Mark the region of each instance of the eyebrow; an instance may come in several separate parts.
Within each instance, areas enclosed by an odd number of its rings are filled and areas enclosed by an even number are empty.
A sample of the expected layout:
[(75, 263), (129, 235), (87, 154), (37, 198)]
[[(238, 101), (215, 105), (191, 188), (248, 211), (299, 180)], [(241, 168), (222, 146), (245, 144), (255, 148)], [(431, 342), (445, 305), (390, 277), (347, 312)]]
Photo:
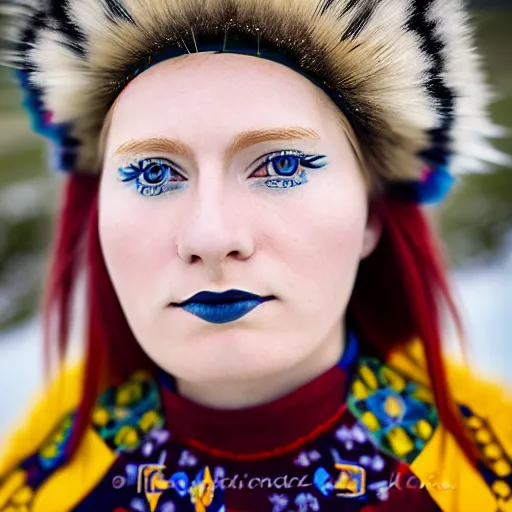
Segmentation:
[[(301, 127), (288, 127), (286, 128), (281, 128), (258, 130), (245, 132), (240, 134), (231, 142), (226, 151), (225, 158), (230, 159), (237, 153), (255, 144), (271, 141), (286, 140), (320, 140), (319, 136), (313, 129)], [(162, 152), (169, 153), (190, 158), (193, 156), (193, 150), (188, 145), (178, 140), (160, 137), (137, 140), (130, 140), (120, 145), (113, 154), (113, 156), (146, 152)]]
[(180, 141), (166, 138), (147, 138), (149, 139), (133, 140), (127, 141), (118, 147), (112, 155), (115, 156), (138, 153), (145, 152), (165, 152), (187, 157), (191, 157), (193, 153), (189, 146)]
[(234, 140), (228, 147), (226, 153), (226, 158), (231, 159), (237, 153), (255, 144), (271, 141), (286, 140), (320, 140), (319, 136), (313, 129), (300, 127), (290, 127), (286, 128), (280, 128), (260, 130), (245, 132), (237, 136)]

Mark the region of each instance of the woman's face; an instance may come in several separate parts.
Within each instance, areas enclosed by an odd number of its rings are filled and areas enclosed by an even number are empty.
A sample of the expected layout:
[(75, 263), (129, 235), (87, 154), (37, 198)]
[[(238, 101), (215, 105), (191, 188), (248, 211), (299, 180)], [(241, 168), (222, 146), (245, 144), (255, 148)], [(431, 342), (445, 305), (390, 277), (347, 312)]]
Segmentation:
[[(133, 80), (120, 97), (114, 110), (106, 147), (100, 194), (100, 237), (107, 268), (132, 331), (143, 349), (159, 366), (183, 382), (204, 383), (219, 381), (264, 380), (301, 367), (306, 376), (334, 364), (340, 355), (343, 337), (343, 319), (361, 257), (368, 255), (376, 244), (376, 228), (367, 225), (368, 210), (367, 189), (335, 108), (324, 93), (299, 74), (279, 64), (254, 57), (226, 54), (198, 54), (159, 63)], [(179, 303), (202, 291), (221, 292), (236, 289), (275, 299), (261, 303), (246, 301), (237, 309), (200, 305), (187, 310), (169, 304)]]

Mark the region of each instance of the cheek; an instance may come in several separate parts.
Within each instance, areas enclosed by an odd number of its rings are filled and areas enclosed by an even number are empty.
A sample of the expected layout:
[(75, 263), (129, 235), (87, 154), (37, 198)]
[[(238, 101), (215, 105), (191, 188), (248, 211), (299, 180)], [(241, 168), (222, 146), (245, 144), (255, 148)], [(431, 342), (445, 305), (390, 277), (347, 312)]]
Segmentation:
[(308, 302), (316, 301), (319, 307), (327, 301), (339, 305), (347, 300), (351, 292), (361, 255), (366, 222), (366, 200), (363, 189), (356, 188), (350, 193), (338, 192), (341, 188), (332, 186), (324, 188), (306, 203), (289, 212), (288, 237), (279, 237), (282, 248), (280, 255), (294, 277), (292, 287)]
[(322, 258), (326, 261), (333, 261), (337, 260), (342, 262), (346, 258), (358, 260), (361, 251), (366, 221), (366, 209), (364, 196), (357, 194), (348, 197), (341, 194), (328, 197), (322, 204), (322, 210), (318, 213), (321, 220), (318, 232), (318, 243), (327, 248), (322, 254)]
[(351, 292), (359, 264), (363, 241), (365, 219), (363, 211), (352, 210), (340, 212), (338, 216), (334, 216), (327, 220), (317, 240), (318, 246), (325, 248), (318, 252), (317, 258), (319, 272), (322, 272), (323, 282), (327, 285), (324, 289), (324, 294), (339, 297), (339, 293), (344, 297)]
[(136, 297), (147, 296), (143, 291), (150, 291), (151, 283), (158, 282), (158, 276), (169, 261), (170, 242), (171, 237), (166, 234), (167, 227), (164, 219), (152, 218), (152, 214), (139, 198), (129, 198), (130, 194), (108, 194), (108, 198), (105, 190), (105, 197), (100, 196), (99, 227), (100, 240), (106, 265), (116, 291), (122, 304), (128, 306)]

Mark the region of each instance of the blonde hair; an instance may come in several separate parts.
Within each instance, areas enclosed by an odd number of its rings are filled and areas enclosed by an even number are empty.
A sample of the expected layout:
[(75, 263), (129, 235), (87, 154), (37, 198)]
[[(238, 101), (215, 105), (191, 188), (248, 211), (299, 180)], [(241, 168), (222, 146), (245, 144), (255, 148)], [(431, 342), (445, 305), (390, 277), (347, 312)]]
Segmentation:
[(356, 136), (355, 131), (345, 115), (341, 112), (339, 108), (335, 107), (337, 111), (337, 115), (340, 125), (348, 140), (358, 164), (359, 168), (369, 192), (372, 193), (375, 191), (377, 182), (376, 177), (372, 175), (366, 162), (363, 153), (362, 148)]
[(120, 95), (118, 95), (113, 103), (110, 107), (105, 116), (102, 127), (99, 134), (98, 145), (98, 158), (97, 165), (100, 170), (102, 169), (106, 148), (108, 136), (112, 122), (113, 114), (118, 102), (120, 98)]

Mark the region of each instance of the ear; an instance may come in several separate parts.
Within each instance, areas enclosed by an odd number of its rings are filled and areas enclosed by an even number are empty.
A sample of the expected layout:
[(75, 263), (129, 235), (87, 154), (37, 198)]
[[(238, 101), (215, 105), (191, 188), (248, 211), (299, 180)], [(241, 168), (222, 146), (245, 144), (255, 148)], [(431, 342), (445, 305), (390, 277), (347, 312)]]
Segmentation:
[(368, 219), (363, 238), (363, 242), (361, 254), (361, 260), (367, 257), (374, 251), (377, 246), (382, 234), (382, 223), (379, 217), (371, 207), (368, 218)]

